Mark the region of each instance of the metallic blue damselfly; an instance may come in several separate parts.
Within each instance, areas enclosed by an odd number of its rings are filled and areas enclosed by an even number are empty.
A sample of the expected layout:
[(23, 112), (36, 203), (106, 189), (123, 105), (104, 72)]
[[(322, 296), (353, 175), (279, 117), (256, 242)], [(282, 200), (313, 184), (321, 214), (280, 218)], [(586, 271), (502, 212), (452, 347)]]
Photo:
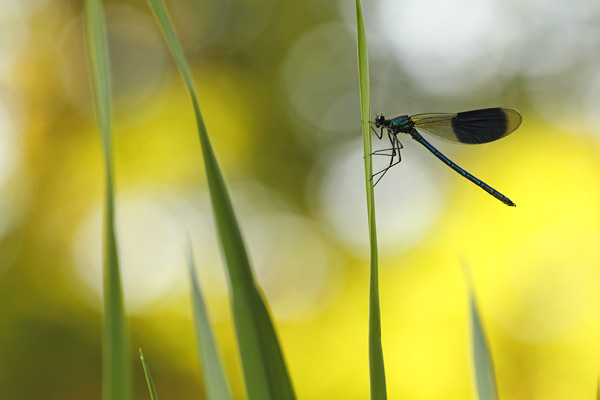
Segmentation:
[[(504, 107), (498, 107), (455, 113), (435, 113), (419, 114), (411, 116), (403, 115), (387, 120), (383, 114), (377, 115), (372, 128), (379, 139), (383, 139), (384, 129), (387, 130), (388, 137), (392, 148), (373, 152), (372, 155), (385, 155), (390, 157), (390, 164), (382, 170), (374, 174), (372, 178), (380, 174), (375, 184), (377, 184), (389, 169), (401, 161), (400, 152), (402, 145), (397, 137), (398, 133), (406, 133), (426, 148), (438, 158), (455, 171), (510, 207), (516, 205), (510, 199), (460, 167), (440, 152), (432, 145), (422, 137), (418, 131), (422, 131), (443, 140), (456, 143), (471, 144), (478, 144), (492, 142), (508, 135), (514, 131), (520, 126), (522, 119), (520, 112), (514, 108)], [(374, 128), (380, 128), (379, 132)]]

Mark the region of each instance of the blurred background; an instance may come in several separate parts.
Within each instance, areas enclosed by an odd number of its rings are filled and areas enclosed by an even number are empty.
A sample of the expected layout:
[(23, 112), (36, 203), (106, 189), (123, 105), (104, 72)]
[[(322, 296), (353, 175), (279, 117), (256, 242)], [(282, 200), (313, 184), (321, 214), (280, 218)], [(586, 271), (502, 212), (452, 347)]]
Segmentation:
[[(369, 44), (372, 111), (391, 115), (457, 111), (506, 105), (521, 109), (524, 123), (514, 134), (491, 145), (463, 146), (431, 140), (445, 155), (513, 200), (517, 208), (507, 207), (449, 169), (406, 135), (401, 160), (376, 187), (383, 345), (389, 394), (391, 399), (466, 399), (473, 398), (467, 292), (461, 264), (469, 266), (494, 360), (501, 399), (589, 399), (595, 394), (600, 364), (600, 5), (592, 0), (381, 0), (363, 2)], [(369, 394), (367, 346), (368, 244), (357, 69), (354, 1), (212, 0), (168, 0), (167, 4), (194, 72), (205, 121), (234, 202), (257, 275), (270, 305), (299, 399), (366, 399)], [(4, 399), (101, 399), (101, 219), (104, 183), (99, 135), (91, 99), (81, 2), (61, 0), (0, 0), (0, 385)], [(161, 399), (203, 399), (203, 385), (196, 357), (184, 250), (186, 232), (190, 232), (201, 282), (236, 398), (245, 398), (230, 312), (224, 270), (218, 249), (191, 102), (145, 1), (108, 1), (106, 7), (113, 84), (118, 230), (126, 304), (131, 321), (137, 399), (149, 399), (136, 349), (143, 347)], [(374, 138), (374, 149), (388, 147)]]

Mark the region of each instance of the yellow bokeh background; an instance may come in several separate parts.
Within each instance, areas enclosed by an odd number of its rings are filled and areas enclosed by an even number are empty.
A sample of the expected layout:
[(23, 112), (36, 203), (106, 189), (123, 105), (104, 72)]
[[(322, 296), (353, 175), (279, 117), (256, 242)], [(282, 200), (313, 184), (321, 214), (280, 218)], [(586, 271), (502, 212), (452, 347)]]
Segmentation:
[[(599, 5), (581, 1), (556, 0), (547, 5), (530, 2), (412, 0), (403, 2), (383, 0), (364, 3), (370, 55), (372, 110), (388, 115), (447, 112), (506, 105), (521, 109), (524, 124), (508, 138), (483, 146), (461, 146), (430, 140), (448, 157), (513, 200), (518, 206), (510, 209), (454, 173), (406, 135), (401, 161), (375, 188), (380, 248), (380, 290), (383, 346), (389, 399), (474, 399), (466, 270), (470, 275), (494, 361), (500, 398), (522, 400), (591, 398), (596, 390), (600, 361), (600, 145)], [(167, 1), (193, 71), (208, 132), (230, 190), (257, 276), (269, 303), (298, 399), (368, 399), (368, 246), (355, 39), (354, 2), (210, 0), (197, 2)], [(36, 0), (28, 2), (0, 1), (0, 54), (0, 386), (5, 399), (101, 399), (101, 218), (104, 184), (100, 139), (93, 110), (80, 2)], [(113, 120), (118, 234), (126, 305), (131, 324), (137, 400), (149, 398), (136, 348), (144, 348), (160, 398), (205, 398), (196, 353), (185, 259), (185, 235), (190, 232), (200, 278), (220, 350), (236, 399), (245, 397), (225, 277), (216, 239), (191, 102), (145, 2), (106, 2), (114, 101)]]

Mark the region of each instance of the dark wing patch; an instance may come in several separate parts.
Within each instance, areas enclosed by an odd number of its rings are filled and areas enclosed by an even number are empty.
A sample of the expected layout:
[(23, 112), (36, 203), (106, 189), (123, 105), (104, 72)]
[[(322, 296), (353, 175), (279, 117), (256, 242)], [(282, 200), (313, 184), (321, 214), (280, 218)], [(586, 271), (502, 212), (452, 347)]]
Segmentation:
[(452, 130), (457, 139), (460, 143), (471, 144), (478, 144), (491, 142), (506, 136), (514, 131), (520, 125), (522, 118), (520, 114), (516, 109), (505, 107), (499, 108), (492, 108), (462, 112), (456, 114), (451, 121)]

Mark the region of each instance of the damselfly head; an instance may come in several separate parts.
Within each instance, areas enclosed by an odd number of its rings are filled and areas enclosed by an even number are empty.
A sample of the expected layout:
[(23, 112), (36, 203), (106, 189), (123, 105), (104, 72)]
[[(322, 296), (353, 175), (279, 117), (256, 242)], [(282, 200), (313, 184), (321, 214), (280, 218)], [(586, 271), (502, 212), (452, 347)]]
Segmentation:
[(378, 114), (375, 118), (375, 125), (379, 127), (382, 126), (384, 126), (385, 120), (386, 120), (384, 114), (380, 113), (382, 114)]

